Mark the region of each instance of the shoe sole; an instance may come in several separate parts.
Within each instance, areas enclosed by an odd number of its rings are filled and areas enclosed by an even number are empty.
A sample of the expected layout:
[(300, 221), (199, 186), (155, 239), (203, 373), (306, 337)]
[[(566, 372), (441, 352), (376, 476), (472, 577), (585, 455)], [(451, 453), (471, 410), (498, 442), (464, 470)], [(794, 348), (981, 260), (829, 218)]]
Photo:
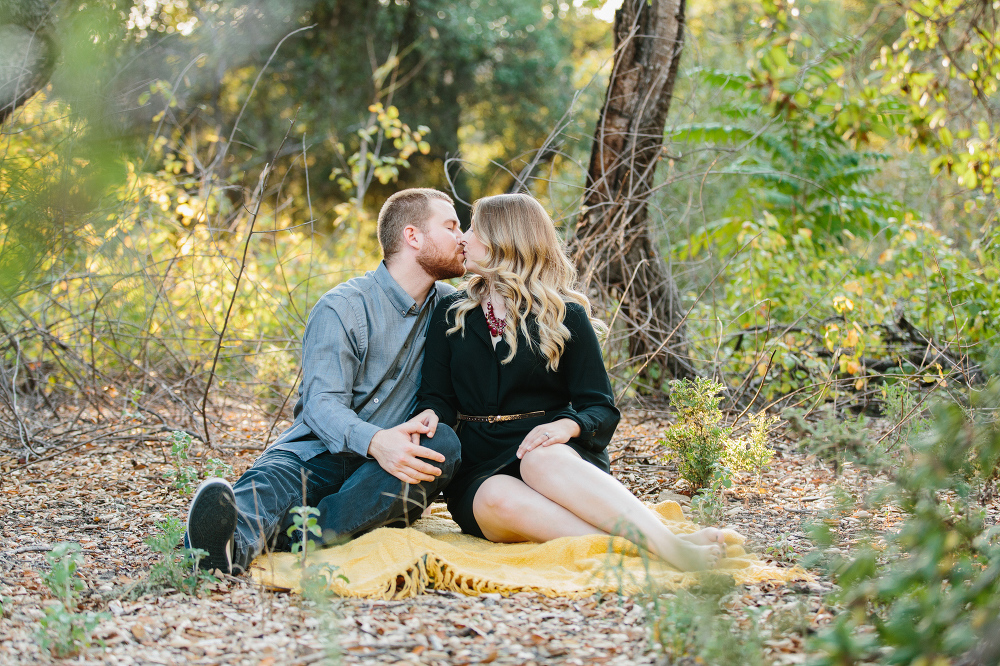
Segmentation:
[(187, 531), (190, 547), (207, 551), (208, 555), (199, 560), (198, 565), (200, 569), (209, 571), (219, 569), (225, 573), (231, 573), (232, 569), (230, 546), (234, 536), (237, 518), (234, 493), (230, 484), (222, 478), (212, 478), (202, 483), (192, 501), (187, 520)]

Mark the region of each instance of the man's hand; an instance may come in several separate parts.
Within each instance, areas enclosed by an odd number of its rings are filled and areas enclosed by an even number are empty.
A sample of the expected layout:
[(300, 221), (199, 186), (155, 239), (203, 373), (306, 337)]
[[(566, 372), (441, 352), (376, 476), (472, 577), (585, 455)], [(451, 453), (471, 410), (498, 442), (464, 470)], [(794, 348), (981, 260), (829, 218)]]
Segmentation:
[(441, 474), (441, 470), (420, 458), (444, 463), (445, 457), (440, 453), (419, 445), (420, 435), (431, 432), (431, 427), (421, 419), (422, 414), (396, 427), (377, 432), (369, 444), (368, 454), (375, 458), (382, 468), (403, 482), (415, 484), (425, 481), (432, 481)]

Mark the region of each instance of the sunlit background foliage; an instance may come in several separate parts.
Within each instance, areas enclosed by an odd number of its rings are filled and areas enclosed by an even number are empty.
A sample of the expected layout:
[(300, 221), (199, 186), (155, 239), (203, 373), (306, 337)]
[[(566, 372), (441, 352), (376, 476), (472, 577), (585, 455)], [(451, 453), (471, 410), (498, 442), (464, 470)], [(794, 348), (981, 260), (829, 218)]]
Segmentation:
[[(44, 377), (50, 390), (87, 398), (100, 410), (132, 390), (190, 405), (209, 379), (217, 346), (219, 387), (277, 410), (294, 385), (299, 337), (310, 306), (323, 291), (377, 263), (374, 217), (384, 196), (400, 187), (423, 184), (453, 191), (464, 219), (474, 198), (506, 190), (530, 164), (532, 188), (569, 236), (580, 207), (586, 162), (611, 63), (610, 9), (599, 2), (548, 3), (520, 0), (336, 2), (141, 1), (55, 3), (42, 32), (59, 47), (51, 82), (3, 125), (0, 158), (0, 284), (7, 351), (28, 363), (17, 382)], [(918, 369), (886, 339), (900, 315), (973, 366), (995, 335), (1000, 298), (995, 214), (997, 54), (987, 32), (995, 20), (946, 3), (726, 1), (689, 5), (685, 51), (668, 125), (651, 218), (687, 301), (693, 352), (700, 370), (769, 401), (807, 387), (827, 397), (865, 394), (873, 377), (894, 373), (913, 382), (943, 383), (955, 368)], [(632, 360), (608, 348), (612, 376), (627, 376)]]

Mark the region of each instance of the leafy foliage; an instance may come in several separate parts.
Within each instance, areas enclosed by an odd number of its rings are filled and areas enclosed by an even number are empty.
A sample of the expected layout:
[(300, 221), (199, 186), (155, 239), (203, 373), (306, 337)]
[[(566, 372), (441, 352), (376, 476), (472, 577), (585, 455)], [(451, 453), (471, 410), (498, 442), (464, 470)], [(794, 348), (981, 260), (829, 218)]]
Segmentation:
[(288, 527), (287, 532), (288, 537), (297, 537), (292, 545), (292, 553), (302, 552), (301, 566), (305, 568), (307, 555), (310, 549), (315, 546), (314, 540), (309, 537), (322, 538), (322, 531), (316, 519), (320, 514), (319, 508), (304, 506), (299, 506), (290, 509), (293, 519), (293, 524)]
[(935, 228), (908, 215), (895, 224), (896, 231), (886, 240), (818, 246), (807, 228), (787, 239), (776, 219), (768, 215), (761, 222), (744, 222), (738, 240), (748, 247), (731, 261), (719, 301), (697, 304), (693, 318), (694, 337), (716, 346), (719, 322), (737, 327), (721, 351), (705, 349), (703, 353), (716, 355), (725, 373), (739, 376), (754, 372), (763, 384), (761, 395), (769, 400), (803, 387), (820, 388), (824, 399), (864, 389), (874, 376), (869, 366), (875, 363), (881, 373), (912, 377), (928, 385), (947, 382), (945, 367), (920, 368), (921, 355), (911, 355), (899, 341), (894, 322), (903, 313), (942, 344), (948, 341), (959, 354), (972, 353), (981, 358), (981, 344), (995, 334), (1000, 305), (1000, 264), (995, 246), (981, 246), (967, 253)]
[(331, 586), (336, 578), (349, 583), (348, 578), (343, 574), (335, 574), (339, 567), (331, 564), (308, 565), (308, 553), (318, 548), (317, 541), (322, 539), (323, 535), (316, 518), (321, 513), (316, 507), (300, 506), (290, 509), (293, 521), (287, 530), (287, 535), (293, 538), (291, 553), (301, 553), (301, 558), (297, 565), (302, 571), (300, 582), (303, 594), (308, 600), (318, 603), (324, 602), (332, 595)]
[(749, 416), (748, 432), (744, 437), (734, 438), (727, 441), (721, 460), (722, 464), (729, 469), (749, 472), (755, 475), (759, 487), (761, 474), (774, 457), (774, 451), (768, 446), (769, 432), (780, 419), (775, 415), (770, 415), (760, 412)]
[(190, 433), (183, 431), (173, 431), (170, 436), (171, 442), (170, 460), (174, 467), (172, 474), (174, 487), (182, 494), (191, 494), (200, 476), (208, 477), (219, 476), (225, 477), (232, 473), (232, 467), (228, 464), (214, 458), (206, 458), (201, 466), (202, 470), (200, 475), (197, 468), (188, 464), (193, 439)]
[[(871, 68), (882, 73), (880, 92), (902, 101), (905, 117), (901, 130), (911, 148), (938, 150), (941, 154), (930, 162), (931, 173), (945, 173), (969, 190), (979, 189), (985, 194), (995, 193), (995, 181), (1000, 175), (1000, 147), (994, 98), (1000, 84), (1000, 24), (996, 9), (988, 3), (968, 3), (951, 0), (924, 0), (905, 4), (905, 29), (891, 46), (884, 46)], [(970, 107), (979, 113), (969, 113)]]
[(722, 400), (723, 385), (713, 380), (699, 377), (694, 380), (680, 380), (671, 383), (670, 403), (677, 411), (677, 422), (668, 427), (661, 442), (671, 448), (677, 456), (679, 472), (697, 491), (710, 483), (730, 487), (729, 474), (733, 471), (748, 471), (759, 475), (774, 455), (767, 444), (768, 430), (777, 422), (778, 418), (761, 413), (750, 416), (748, 434), (744, 437), (732, 437), (733, 427), (723, 425), (723, 415), (719, 407)]
[(991, 623), (1000, 611), (1000, 549), (994, 528), (989, 528), (968, 478), (971, 467), (991, 478), (1000, 457), (1000, 421), (996, 420), (1000, 400), (1000, 383), (994, 377), (985, 388), (970, 393), (968, 405), (945, 404), (935, 408), (933, 431), (910, 443), (915, 454), (911, 462), (899, 468), (893, 495), (908, 516), (898, 534), (891, 537), (893, 546), (884, 565), (870, 548), (851, 558), (834, 558), (832, 569), (841, 588), (845, 611), (838, 616), (833, 626), (820, 635), (816, 646), (822, 653), (816, 664), (841, 664), (870, 659), (889, 664), (931, 663), (959, 658), (996, 630)]
[(156, 524), (158, 531), (145, 540), (147, 546), (160, 556), (160, 560), (150, 568), (148, 578), (132, 590), (132, 596), (139, 596), (148, 592), (169, 589), (181, 591), (196, 596), (200, 584), (217, 582), (216, 576), (198, 568), (198, 561), (207, 555), (206, 550), (187, 548), (177, 549), (185, 531), (185, 526), (175, 518), (169, 518)]
[(40, 626), (36, 633), (36, 638), (43, 649), (49, 650), (56, 657), (72, 656), (91, 644), (91, 633), (107, 614), (88, 611), (77, 612), (77, 598), (86, 585), (77, 575), (81, 562), (81, 548), (78, 543), (64, 542), (56, 545), (45, 557), (51, 569), (42, 575), (43, 582), (60, 602), (46, 607), (44, 616), (39, 621)]
[(739, 626), (720, 609), (720, 589), (705, 593), (704, 586), (700, 593), (692, 593), (682, 589), (671, 595), (655, 595), (648, 611), (648, 625), (652, 642), (668, 663), (689, 663), (681, 660), (691, 659), (691, 663), (717, 664), (721, 666), (764, 666), (762, 639), (753, 624), (746, 629)]
[(671, 382), (670, 402), (677, 412), (677, 421), (664, 432), (663, 442), (677, 454), (679, 475), (693, 485), (695, 489), (700, 489), (709, 483), (722, 457), (726, 442), (733, 429), (722, 424), (723, 416), (719, 408), (723, 386), (712, 380), (698, 377), (694, 381), (686, 380)]
[[(887, 155), (874, 151), (858, 151), (847, 138), (839, 117), (828, 112), (823, 90), (836, 90), (835, 75), (843, 75), (843, 62), (851, 53), (834, 53), (802, 81), (799, 70), (789, 61), (781, 44), (764, 44), (771, 51), (759, 63), (760, 70), (745, 74), (705, 70), (694, 72), (707, 86), (724, 89), (734, 85), (746, 89), (761, 89), (758, 100), (744, 96), (725, 96), (715, 110), (732, 121), (685, 124), (675, 128), (669, 138), (689, 144), (739, 148), (737, 155), (721, 172), (746, 181), (746, 189), (730, 200), (729, 215), (706, 226), (716, 240), (731, 240), (751, 202), (760, 210), (772, 214), (787, 237), (803, 227), (817, 234), (817, 239), (841, 238), (845, 231), (852, 234), (870, 234), (886, 227), (889, 218), (902, 215), (899, 203), (870, 187), (868, 178), (878, 172)], [(758, 128), (761, 102), (772, 113), (771, 121)], [(790, 99), (783, 104), (770, 99), (782, 89)], [(708, 239), (702, 235), (688, 251), (697, 252)], [(736, 249), (727, 243), (724, 250)]]

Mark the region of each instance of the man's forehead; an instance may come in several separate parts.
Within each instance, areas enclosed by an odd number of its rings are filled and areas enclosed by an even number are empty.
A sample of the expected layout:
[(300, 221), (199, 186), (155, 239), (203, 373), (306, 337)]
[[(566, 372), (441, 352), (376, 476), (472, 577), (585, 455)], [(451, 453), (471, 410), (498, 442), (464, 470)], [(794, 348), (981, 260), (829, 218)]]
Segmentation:
[(432, 217), (443, 217), (449, 220), (457, 220), (457, 212), (453, 204), (441, 199), (432, 199), (430, 205), (433, 212)]

